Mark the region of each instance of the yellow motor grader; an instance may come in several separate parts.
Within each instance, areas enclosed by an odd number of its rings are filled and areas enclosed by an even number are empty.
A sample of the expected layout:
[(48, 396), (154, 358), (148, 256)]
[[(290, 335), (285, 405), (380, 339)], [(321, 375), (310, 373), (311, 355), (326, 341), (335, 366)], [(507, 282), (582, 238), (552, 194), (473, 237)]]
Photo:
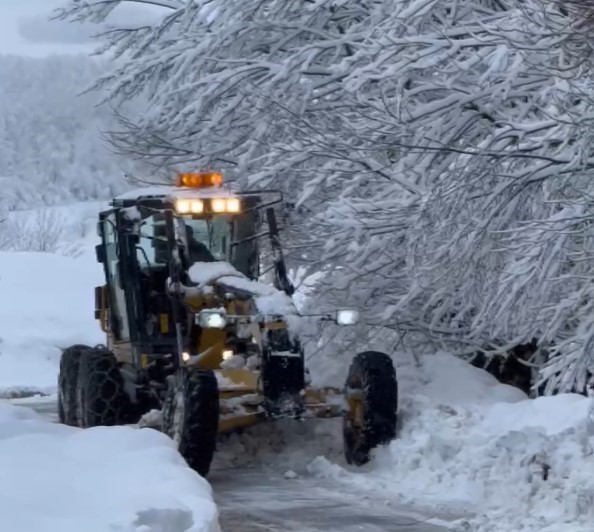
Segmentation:
[[(175, 185), (147, 188), (113, 199), (111, 208), (99, 214), (97, 259), (104, 267), (105, 284), (95, 289), (96, 305), (95, 316), (106, 335), (105, 346), (74, 345), (62, 353), (58, 383), (58, 410), (61, 423), (82, 427), (136, 423), (146, 413), (155, 409), (162, 411), (162, 430), (171, 437), (190, 466), (203, 476), (209, 471), (218, 435), (260, 422), (285, 417), (295, 418), (343, 416), (345, 456), (349, 463), (360, 465), (368, 461), (372, 449), (395, 438), (397, 409), (397, 382), (392, 360), (385, 354), (368, 350), (353, 358), (344, 390), (310, 387), (299, 337), (299, 315), (291, 297), (294, 290), (288, 278), (280, 242), (276, 211), (283, 204), (280, 192), (233, 193), (222, 186), (222, 175), (216, 171), (180, 173)], [(341, 310), (316, 317), (343, 325), (356, 323), (356, 310)], [(274, 280), (268, 284), (261, 281), (267, 266)]]

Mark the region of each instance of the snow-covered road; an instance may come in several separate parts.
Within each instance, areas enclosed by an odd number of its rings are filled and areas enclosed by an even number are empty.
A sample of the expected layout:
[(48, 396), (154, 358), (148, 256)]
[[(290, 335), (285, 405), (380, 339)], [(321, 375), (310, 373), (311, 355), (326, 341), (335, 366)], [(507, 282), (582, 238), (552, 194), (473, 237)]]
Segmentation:
[(426, 519), (406, 513), (404, 509), (389, 505), (389, 501), (377, 499), (374, 493), (371, 497), (363, 493), (355, 494), (344, 491), (344, 487), (310, 477), (304, 477), (288, 480), (277, 472), (243, 468), (214, 470), (209, 479), (213, 487), (220, 514), (220, 522), (224, 532), (307, 532), (330, 531), (353, 532), (445, 532), (447, 528), (428, 523)]
[[(449, 528), (433, 523), (438, 520), (419, 516), (388, 498), (378, 497), (377, 493), (370, 493), (347, 489), (343, 484), (310, 476), (287, 479), (282, 470), (277, 467), (263, 468), (259, 466), (228, 467), (224, 464), (215, 465), (209, 479), (212, 485), (220, 514), (220, 522), (223, 532), (314, 532), (329, 531), (354, 532), (445, 532)], [(31, 408), (51, 421), (57, 421), (56, 402), (55, 396), (14, 399), (13, 403)]]

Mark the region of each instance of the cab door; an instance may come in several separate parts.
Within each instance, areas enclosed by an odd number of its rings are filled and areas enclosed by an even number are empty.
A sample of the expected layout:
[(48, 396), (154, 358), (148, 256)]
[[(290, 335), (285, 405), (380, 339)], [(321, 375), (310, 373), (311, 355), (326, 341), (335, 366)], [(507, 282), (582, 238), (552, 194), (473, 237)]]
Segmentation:
[(102, 240), (102, 251), (100, 259), (103, 263), (106, 281), (106, 291), (108, 311), (108, 318), (107, 323), (108, 331), (116, 342), (130, 342), (130, 325), (123, 282), (121, 275), (119, 244), (116, 215), (114, 211), (100, 214), (100, 229)]

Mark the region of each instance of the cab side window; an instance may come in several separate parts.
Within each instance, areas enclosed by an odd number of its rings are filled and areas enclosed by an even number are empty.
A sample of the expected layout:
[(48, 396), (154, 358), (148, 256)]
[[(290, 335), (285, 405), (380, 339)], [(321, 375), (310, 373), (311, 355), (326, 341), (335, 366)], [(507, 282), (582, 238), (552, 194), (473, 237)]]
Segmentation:
[(117, 340), (125, 341), (130, 339), (129, 325), (127, 317), (125, 295), (124, 291), (121, 287), (118, 264), (119, 263), (118, 250), (118, 245), (115, 216), (114, 214), (110, 214), (103, 220), (103, 230), (105, 249), (107, 279), (110, 292), (111, 313), (118, 324), (118, 330), (114, 331)]

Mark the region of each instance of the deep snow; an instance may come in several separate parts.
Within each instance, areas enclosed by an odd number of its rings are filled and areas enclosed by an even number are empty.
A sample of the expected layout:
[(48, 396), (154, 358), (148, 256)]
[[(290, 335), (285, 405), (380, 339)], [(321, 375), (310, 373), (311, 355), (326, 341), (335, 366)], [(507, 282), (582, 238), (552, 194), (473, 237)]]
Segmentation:
[(188, 468), (168, 437), (151, 429), (140, 430), (127, 427), (100, 427), (84, 430), (46, 422), (29, 409), (13, 406), (0, 401), (0, 469), (2, 476), (0, 487), (0, 530), (18, 532), (220, 532), (217, 513), (209, 484), (199, 475)]
[(60, 349), (75, 343), (97, 344), (105, 340), (93, 318), (94, 300), (93, 287), (100, 282), (101, 271), (89, 260), (87, 255), (75, 258), (46, 253), (24, 252), (0, 252), (0, 360), (0, 388), (3, 392), (25, 388), (31, 388), (47, 392), (55, 390)]
[(60, 349), (75, 343), (96, 344), (104, 341), (104, 337), (94, 319), (94, 286), (102, 283), (102, 269), (95, 259), (94, 246), (97, 240), (96, 231), (97, 212), (106, 204), (94, 202), (73, 204), (46, 209), (42, 211), (17, 211), (10, 214), (8, 229), (3, 226), (3, 232), (15, 225), (21, 228), (22, 234), (15, 235), (23, 240), (13, 242), (15, 249), (30, 248), (32, 237), (39, 231), (48, 239), (56, 241), (54, 252), (18, 251), (0, 251), (0, 396), (27, 391), (55, 392)]

